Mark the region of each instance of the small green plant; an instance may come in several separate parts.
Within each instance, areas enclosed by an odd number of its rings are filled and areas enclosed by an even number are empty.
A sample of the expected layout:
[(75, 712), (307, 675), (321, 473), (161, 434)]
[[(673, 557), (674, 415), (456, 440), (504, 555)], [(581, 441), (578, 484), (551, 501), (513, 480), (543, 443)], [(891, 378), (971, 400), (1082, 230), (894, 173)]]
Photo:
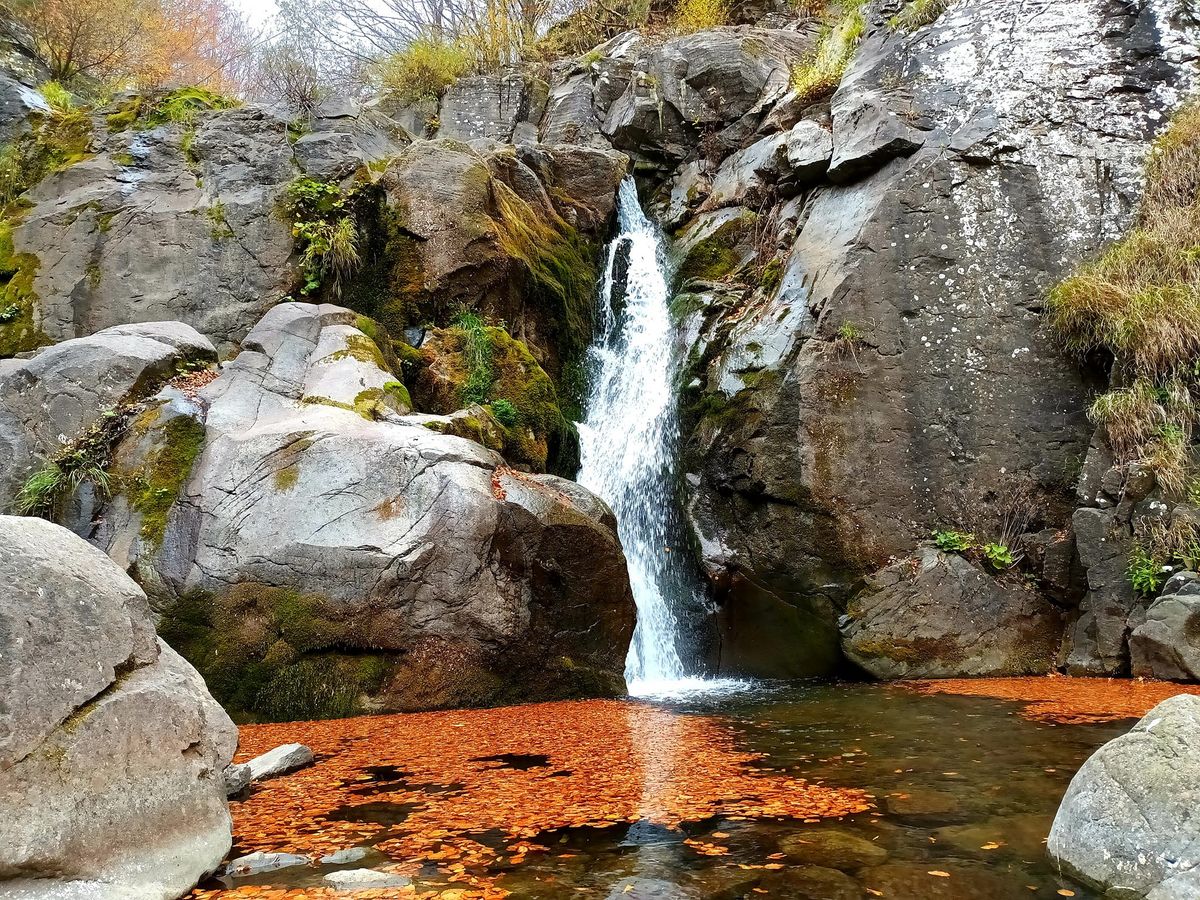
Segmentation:
[(497, 399), (490, 403), (491, 410), (497, 421), (502, 425), (508, 427), (512, 427), (518, 425), (520, 421), (520, 416), (518, 411), (514, 405), (509, 401), (505, 399)]
[(16, 503), (18, 512), (23, 515), (46, 517), (52, 516), (59, 502), (73, 495), (75, 491), (85, 483), (92, 483), (102, 495), (108, 495), (110, 484), (109, 476), (98, 463), (88, 460), (81, 460), (71, 465), (64, 465), (61, 461), (50, 462), (28, 478), (19, 491)]
[(386, 58), (379, 65), (379, 79), (385, 91), (404, 101), (412, 103), (437, 100), (457, 80), (471, 70), (474, 61), (470, 53), (460, 44), (432, 35), (415, 38), (405, 49)]
[(0, 308), (0, 325), (5, 325), (14, 322), (20, 317), (22, 310), (20, 304), (12, 303)]
[(1138, 594), (1144, 596), (1153, 596), (1157, 594), (1165, 580), (1164, 566), (1143, 546), (1136, 546), (1131, 553), (1127, 573), (1134, 591)]
[(889, 26), (894, 30), (902, 30), (911, 32), (936, 22), (949, 7), (951, 0), (912, 0), (895, 16), (889, 20)]
[(991, 567), (998, 572), (1011, 568), (1016, 561), (1010, 548), (1003, 544), (990, 541), (981, 548), (983, 556)]
[(211, 223), (211, 235), (214, 240), (221, 240), (234, 237), (234, 233), (226, 218), (223, 203), (218, 200), (207, 208), (206, 213)]
[(957, 553), (964, 553), (973, 549), (978, 545), (974, 534), (951, 529), (945, 530), (934, 530), (933, 535), (936, 547), (944, 552)]
[(292, 222), (292, 234), (300, 254), (303, 283), (299, 291), (302, 297), (309, 297), (328, 284), (334, 298), (339, 298), (345, 285), (357, 270), (360, 260), (358, 228), (350, 204), (352, 197), (337, 184), (303, 176), (292, 183), (286, 192), (285, 205)]
[(865, 32), (866, 21), (861, 9), (864, 0), (841, 0), (839, 6), (842, 12), (836, 22), (826, 25), (815, 48), (809, 56), (793, 68), (791, 75), (791, 87), (802, 103), (815, 103), (826, 98), (836, 90)]
[(482, 317), (475, 312), (467, 311), (460, 314), (454, 322), (454, 327), (463, 334), (463, 355), (467, 370), (467, 378), (460, 392), (462, 401), (467, 404), (481, 404), (487, 402), (495, 379), (492, 344), (486, 323)]
[(864, 332), (862, 328), (853, 322), (844, 322), (837, 330), (836, 334), (838, 340), (856, 344), (862, 342), (864, 338)]
[(58, 81), (47, 81), (40, 86), (38, 90), (52, 111), (62, 113), (71, 109), (74, 105), (72, 95)]

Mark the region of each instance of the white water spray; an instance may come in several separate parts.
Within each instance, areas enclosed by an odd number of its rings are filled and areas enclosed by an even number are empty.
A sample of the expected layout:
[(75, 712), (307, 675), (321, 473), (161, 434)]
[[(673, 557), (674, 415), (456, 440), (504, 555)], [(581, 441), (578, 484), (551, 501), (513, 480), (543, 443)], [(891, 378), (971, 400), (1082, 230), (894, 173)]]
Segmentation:
[[(600, 330), (590, 352), (594, 379), (585, 422), (581, 424), (582, 463), (578, 481), (611, 504), (628, 561), (638, 620), (626, 664), (626, 679), (631, 695), (673, 695), (731, 687), (735, 682), (708, 680), (688, 675), (678, 613), (686, 606), (701, 608), (703, 601), (696, 575), (689, 565), (675, 502), (675, 456), (678, 432), (674, 392), (675, 374), (666, 259), (660, 236), (641, 209), (633, 181), (627, 178), (620, 188), (618, 214), (619, 234), (609, 246), (600, 296)], [(622, 280), (616, 271), (625, 246), (628, 250), (627, 273)], [(614, 298), (614, 290), (624, 284), (624, 298)]]

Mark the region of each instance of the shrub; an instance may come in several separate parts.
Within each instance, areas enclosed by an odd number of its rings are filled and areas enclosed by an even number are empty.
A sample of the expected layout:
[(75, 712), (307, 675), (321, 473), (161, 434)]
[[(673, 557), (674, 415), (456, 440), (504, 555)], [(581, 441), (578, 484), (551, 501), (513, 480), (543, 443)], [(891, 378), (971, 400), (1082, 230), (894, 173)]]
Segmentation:
[(1098, 349), (1112, 355), (1114, 380), (1128, 384), (1096, 399), (1090, 411), (1120, 462), (1146, 461), (1167, 493), (1180, 494), (1186, 491), (1191, 469), (1190, 445), (1196, 412), (1193, 396), (1200, 374), (1195, 361), (1200, 354), (1200, 184), (1200, 103), (1192, 103), (1181, 110), (1154, 146), (1146, 166), (1147, 184), (1143, 204), (1133, 231), (1098, 258), (1087, 263), (1051, 291), (1047, 303), (1049, 328), (1065, 349), (1082, 355)]
[(862, 0), (844, 0), (838, 5), (842, 15), (834, 23), (826, 25), (815, 48), (807, 58), (792, 69), (791, 84), (801, 102), (814, 103), (826, 98), (836, 90), (865, 32), (866, 22), (861, 10)]
[(73, 107), (72, 95), (58, 81), (48, 81), (39, 86), (39, 91), (52, 111), (62, 113), (68, 111)]
[(287, 190), (284, 203), (292, 223), (292, 234), (300, 254), (303, 283), (298, 293), (305, 297), (311, 296), (327, 285), (335, 299), (340, 297), (347, 283), (357, 270), (360, 260), (358, 228), (349, 202), (354, 198), (336, 184), (303, 176), (293, 182)]
[(915, 31), (938, 20), (950, 5), (950, 0), (912, 0), (895, 16), (889, 20), (889, 26), (894, 30)]
[(726, 24), (728, 17), (728, 8), (725, 0), (679, 0), (672, 24), (675, 31), (684, 34), (712, 29)]
[(407, 102), (415, 102), (437, 100), (454, 82), (472, 69), (474, 59), (462, 45), (432, 36), (416, 38), (403, 50), (388, 57), (379, 64), (379, 77), (385, 91)]

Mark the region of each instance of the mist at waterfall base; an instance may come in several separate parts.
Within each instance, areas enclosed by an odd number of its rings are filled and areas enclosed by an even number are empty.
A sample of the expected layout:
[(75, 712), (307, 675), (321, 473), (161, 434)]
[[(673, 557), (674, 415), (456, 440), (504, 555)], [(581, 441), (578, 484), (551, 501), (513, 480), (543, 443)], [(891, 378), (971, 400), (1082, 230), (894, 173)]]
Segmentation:
[(668, 266), (660, 234), (642, 211), (632, 179), (626, 179), (619, 190), (618, 235), (608, 246), (599, 294), (598, 336), (589, 351), (592, 382), (585, 421), (580, 424), (581, 464), (578, 480), (612, 506), (627, 559), (638, 621), (626, 663), (625, 679), (632, 696), (669, 697), (735, 690), (747, 685), (739, 680), (706, 678), (699, 673), (682, 626), (682, 615), (705, 608), (704, 588), (689, 557), (676, 496), (678, 427), (675, 390), (677, 369), (673, 330), (668, 307), (670, 298)]

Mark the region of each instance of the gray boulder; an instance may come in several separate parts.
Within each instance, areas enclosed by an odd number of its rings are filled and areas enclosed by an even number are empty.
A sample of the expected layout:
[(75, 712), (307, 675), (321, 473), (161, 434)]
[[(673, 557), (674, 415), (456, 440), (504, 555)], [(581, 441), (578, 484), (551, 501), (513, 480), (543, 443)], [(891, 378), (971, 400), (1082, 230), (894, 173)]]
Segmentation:
[(965, 558), (924, 547), (917, 559), (898, 562), (869, 577), (865, 589), (852, 600), (842, 625), (843, 649), (848, 658), (875, 676), (883, 679), (1042, 674), (1051, 669), (1062, 635), (1061, 615), (1039, 592), (1016, 580), (1004, 580), (985, 573)]
[(538, 124), (547, 105), (548, 91), (547, 83), (521, 72), (462, 77), (448, 88), (441, 101), (439, 137), (461, 140), (489, 139), (509, 143), (538, 140)]
[(1129, 646), (1132, 674), (1138, 677), (1184, 681), (1200, 681), (1200, 582), (1193, 572), (1175, 574), (1165, 585), (1161, 596), (1151, 604), (1145, 615), (1145, 621), (1133, 629), (1129, 637)]
[(0, 516), (0, 578), (7, 587), (0, 601), (0, 790), (3, 809), (20, 812), (0, 820), (0, 897), (24, 900), (50, 896), (60, 900), (168, 900), (181, 896), (218, 865), (231, 845), (231, 825), (221, 773), (233, 755), (238, 735), (232, 721), (213, 700), (197, 672), (155, 636), (144, 593), (98, 550), (64, 529), (42, 520)]
[(149, 396), (186, 366), (216, 360), (213, 344), (189, 326), (176, 322), (154, 322), (113, 327), (83, 338), (69, 340), (47, 348), (28, 359), (0, 361), (0, 454), (7, 463), (0, 472), (0, 512), (11, 512), (24, 479), (109, 414)]
[(1165, 700), (1143, 717), (1129, 733), (1109, 742), (1092, 755), (1073, 778), (1055, 818), (1047, 845), (1050, 856), (1072, 875), (1110, 896), (1129, 898), (1151, 897), (1155, 900), (1182, 900), (1196, 896), (1200, 866), (1200, 823), (1196, 812), (1200, 805), (1200, 697), (1181, 695)]
[[(312, 392), (331, 355), (353, 356), (367, 383), (390, 378), (375, 342), (354, 327), (355, 315), (337, 307), (292, 303), (273, 308), (244, 340), (244, 350), (192, 401), (163, 394), (116, 451), (116, 484), (136, 484), (157, 458), (187, 459), (153, 518), (127, 491), (114, 496), (92, 538), (149, 588), (166, 636), (209, 677), (215, 694), (232, 708), (270, 719), (308, 718), (379, 709), (406, 709), (621, 692), (624, 656), (634, 621), (625, 563), (610, 510), (576, 484), (555, 478), (510, 472), (501, 457), (473, 442), (432, 431), (425, 421), (349, 394)], [(189, 456), (167, 451), (180, 424), (200, 438)]]

